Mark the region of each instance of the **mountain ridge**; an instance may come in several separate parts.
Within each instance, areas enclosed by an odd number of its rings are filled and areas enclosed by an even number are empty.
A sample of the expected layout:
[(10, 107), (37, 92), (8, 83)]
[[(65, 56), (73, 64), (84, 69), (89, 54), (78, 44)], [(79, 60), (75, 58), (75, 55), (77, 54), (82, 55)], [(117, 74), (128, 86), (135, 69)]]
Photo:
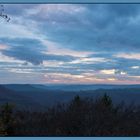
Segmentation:
[(136, 86), (121, 86), (121, 88), (118, 86), (111, 86), (106, 88), (106, 89), (100, 86), (98, 86), (98, 88), (91, 89), (87, 89), (81, 90), (77, 88), (76, 90), (70, 90), (70, 87), (75, 88), (69, 85), (69, 90), (65, 90), (66, 86), (55, 87), (53, 86), (49, 87), (44, 85), (22, 84), (9, 84), (3, 85), (5, 84), (1, 85), (0, 86), (0, 104), (8, 102), (16, 104), (18, 108), (22, 108), (27, 109), (27, 108), (35, 110), (38, 109), (38, 110), (45, 109), (58, 103), (61, 103), (68, 102), (73, 99), (76, 95), (78, 95), (83, 98), (91, 98), (95, 100), (100, 97), (104, 95), (105, 93), (109, 95), (112, 99), (115, 104), (122, 103), (120, 102), (125, 101), (126, 104), (130, 104), (133, 102), (136, 104), (140, 105), (140, 85)]

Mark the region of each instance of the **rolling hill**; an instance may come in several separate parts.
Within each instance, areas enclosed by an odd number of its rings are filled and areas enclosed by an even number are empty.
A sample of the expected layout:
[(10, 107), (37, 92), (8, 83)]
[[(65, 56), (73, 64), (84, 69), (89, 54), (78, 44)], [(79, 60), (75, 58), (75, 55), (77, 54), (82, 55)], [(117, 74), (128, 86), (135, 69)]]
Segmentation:
[(90, 97), (94, 99), (96, 99), (105, 94), (105, 93), (109, 95), (112, 99), (115, 104), (117, 104), (123, 101), (128, 105), (132, 103), (132, 102), (135, 104), (140, 105), (140, 86), (138, 85), (116, 85), (118, 86), (112, 85), (39, 85), (25, 84), (21, 85), (15, 84), (11, 84), (9, 85), (0, 85), (0, 104), (5, 104), (3, 103), (9, 102), (15, 104), (18, 109), (42, 110), (43, 110), (47, 108), (47, 107), (55, 105), (59, 103), (67, 102), (71, 100), (77, 95), (81, 96), (82, 98), (86, 97)]

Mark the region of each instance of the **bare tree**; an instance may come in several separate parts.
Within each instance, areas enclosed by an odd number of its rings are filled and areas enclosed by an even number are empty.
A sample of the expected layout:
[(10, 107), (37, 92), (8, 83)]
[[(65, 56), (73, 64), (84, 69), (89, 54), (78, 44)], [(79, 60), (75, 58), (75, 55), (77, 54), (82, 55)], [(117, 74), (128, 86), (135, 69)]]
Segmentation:
[(0, 6), (0, 17), (4, 19), (8, 22), (10, 21), (10, 17), (6, 14), (5, 15), (4, 11), (5, 13), (4, 6), (2, 3)]

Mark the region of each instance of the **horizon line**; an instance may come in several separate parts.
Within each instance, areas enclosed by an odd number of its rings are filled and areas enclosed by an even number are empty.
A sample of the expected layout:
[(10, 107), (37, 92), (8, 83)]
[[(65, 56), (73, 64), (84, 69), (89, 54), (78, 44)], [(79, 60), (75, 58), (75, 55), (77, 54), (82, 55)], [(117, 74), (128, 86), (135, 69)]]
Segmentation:
[(50, 84), (46, 83), (47, 84), (43, 83), (0, 83), (0, 85), (92, 85), (90, 86), (95, 85), (102, 85), (109, 86), (107, 85), (121, 86), (125, 86), (129, 85), (127, 86), (132, 85), (140, 85), (140, 83), (138, 84), (113, 84), (115, 83), (111, 84), (105, 84), (101, 83), (89, 84), (73, 83), (68, 84), (64, 83), (48, 83)]

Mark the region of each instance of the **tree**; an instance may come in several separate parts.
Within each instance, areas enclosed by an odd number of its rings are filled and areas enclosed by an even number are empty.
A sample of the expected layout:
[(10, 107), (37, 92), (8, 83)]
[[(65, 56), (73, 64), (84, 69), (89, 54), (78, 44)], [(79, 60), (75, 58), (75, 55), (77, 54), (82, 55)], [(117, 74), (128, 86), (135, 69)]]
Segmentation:
[(5, 130), (7, 134), (8, 135), (13, 134), (13, 127), (12, 129), (13, 121), (13, 105), (11, 105), (8, 103), (6, 103), (6, 104), (2, 106), (1, 115), (1, 120), (4, 126)]
[(10, 21), (10, 17), (6, 14), (4, 13), (5, 9), (4, 11), (4, 5), (1, 4), (0, 7), (0, 17), (1, 17), (7, 21), (8, 23)]
[(108, 107), (112, 108), (112, 101), (111, 97), (110, 97), (105, 93), (101, 100), (101, 101), (103, 104), (104, 105), (106, 106), (104, 107)]
[(81, 99), (79, 95), (75, 96), (75, 97), (72, 102), (74, 105), (80, 105), (81, 101)]

